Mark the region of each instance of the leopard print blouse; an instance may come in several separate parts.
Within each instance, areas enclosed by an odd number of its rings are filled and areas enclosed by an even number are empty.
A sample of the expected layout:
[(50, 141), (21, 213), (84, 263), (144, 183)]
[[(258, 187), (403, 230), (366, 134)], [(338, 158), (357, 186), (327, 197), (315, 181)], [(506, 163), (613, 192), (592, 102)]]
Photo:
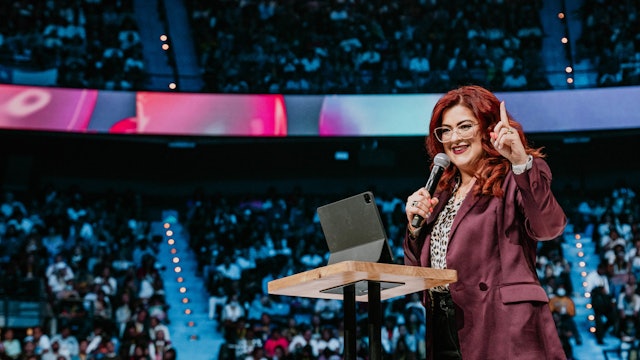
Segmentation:
[[(447, 250), (449, 242), (449, 234), (455, 217), (465, 197), (456, 200), (456, 195), (458, 188), (458, 184), (456, 184), (453, 193), (445, 207), (439, 214), (431, 233), (430, 251), (431, 257), (431, 267), (437, 269), (447, 269), (446, 258)], [(447, 285), (437, 286), (432, 288), (431, 291), (437, 291), (444, 292), (448, 291), (448, 283)]]

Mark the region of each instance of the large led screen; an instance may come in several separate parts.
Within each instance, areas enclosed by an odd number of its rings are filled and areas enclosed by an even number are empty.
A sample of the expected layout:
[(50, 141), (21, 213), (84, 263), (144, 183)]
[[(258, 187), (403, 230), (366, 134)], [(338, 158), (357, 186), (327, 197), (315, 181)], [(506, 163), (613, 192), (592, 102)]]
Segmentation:
[[(0, 128), (12, 129), (102, 133), (211, 136), (219, 137), (346, 136), (425, 136), (432, 109), (441, 94), (364, 95), (333, 95), (223, 94), (148, 92), (128, 92), (7, 85), (0, 85)], [(640, 87), (609, 88), (497, 93), (498, 98), (505, 101), (509, 111), (523, 126), (525, 131), (535, 133), (575, 132), (640, 128)]]

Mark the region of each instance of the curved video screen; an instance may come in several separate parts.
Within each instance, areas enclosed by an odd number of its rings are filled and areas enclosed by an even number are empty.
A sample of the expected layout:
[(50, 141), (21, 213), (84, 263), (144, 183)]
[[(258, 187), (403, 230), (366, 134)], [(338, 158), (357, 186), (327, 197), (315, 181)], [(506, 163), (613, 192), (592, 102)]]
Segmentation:
[[(260, 137), (309, 136), (331, 137), (350, 136), (422, 136), (426, 134), (432, 109), (441, 94), (347, 95), (219, 94), (152, 92), (130, 92), (12, 85), (0, 85), (0, 128), (9, 129), (69, 132), (235, 137), (239, 136)], [(498, 93), (498, 97), (506, 102), (508, 111), (523, 125), (525, 131), (537, 133), (579, 132), (586, 131), (640, 128), (640, 87), (609, 88)]]

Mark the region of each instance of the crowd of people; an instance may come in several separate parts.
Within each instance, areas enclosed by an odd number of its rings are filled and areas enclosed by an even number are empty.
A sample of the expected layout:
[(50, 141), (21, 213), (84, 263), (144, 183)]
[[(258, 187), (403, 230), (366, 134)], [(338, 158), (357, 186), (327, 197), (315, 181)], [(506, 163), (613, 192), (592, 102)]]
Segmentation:
[(470, 82), (505, 90), (542, 89), (551, 87), (545, 77), (541, 54), (544, 32), (539, 15), (543, 1), (475, 2), (463, 1), (259, 1), (235, 2), (222, 0), (209, 2), (188, 1), (196, 45), (204, 73), (205, 92), (244, 93), (405, 93), (446, 91), (454, 84)]
[[(552, 88), (546, 73), (543, 40), (546, 34), (539, 15), (545, 1), (367, 1), (345, 0), (321, 1), (275, 1), (271, 0), (237, 1), (220, 0), (206, 2), (185, 0), (198, 65), (202, 68), (203, 92), (230, 93), (396, 93), (443, 92), (458, 84), (473, 83), (486, 86), (496, 91), (536, 90)], [(80, 87), (123, 90), (146, 90), (148, 77), (138, 23), (130, 2), (111, 0), (56, 0), (44, 2), (17, 1), (0, 5), (0, 9), (7, 19), (0, 27), (0, 63), (6, 66), (37, 70), (57, 68), (56, 84), (63, 87)], [(635, 85), (640, 84), (640, 58), (638, 6), (635, 2), (585, 0), (578, 14), (569, 14), (565, 19), (579, 24), (580, 31), (575, 42), (575, 61), (588, 60), (592, 69), (598, 73), (594, 86)], [(170, 51), (170, 57), (181, 56)], [(158, 9), (165, 10), (160, 0)]]
[(55, 84), (62, 87), (121, 90), (144, 90), (147, 79), (142, 40), (140, 36), (137, 21), (133, 13), (132, 2), (112, 0), (60, 0), (36, 2), (23, 0), (0, 3), (0, 11), (4, 14), (6, 19), (0, 26), (0, 64), (35, 72), (50, 69), (58, 69)]
[[(17, 196), (13, 191), (4, 191), (0, 209), (0, 237), (2, 244), (2, 292), (24, 299), (42, 299), (47, 306), (40, 323), (29, 327), (2, 327), (0, 357), (7, 359), (117, 359), (155, 360), (176, 358), (176, 349), (171, 347), (170, 320), (167, 316), (163, 285), (154, 256), (159, 240), (149, 233), (150, 218), (146, 216), (141, 197), (133, 194), (104, 193), (94, 198), (77, 188), (61, 191), (52, 188), (37, 195)], [(215, 320), (224, 343), (219, 356), (225, 359), (326, 359), (339, 357), (343, 350), (342, 301), (269, 295), (267, 289), (268, 281), (323, 266), (329, 257), (316, 212), (317, 207), (350, 194), (308, 195), (298, 188), (284, 194), (272, 189), (263, 194), (240, 195), (210, 194), (201, 189), (193, 193), (183, 211), (190, 244), (198, 258), (198, 267), (210, 296), (209, 318)], [(637, 345), (640, 292), (635, 281), (640, 262), (637, 247), (640, 237), (637, 213), (640, 208), (634, 192), (630, 187), (618, 187), (602, 200), (560, 198), (574, 231), (597, 242), (596, 254), (604, 266), (599, 267), (602, 277), (608, 281), (606, 287), (611, 311), (596, 319), (596, 337), (600, 343), (608, 330), (622, 341)], [(564, 235), (539, 246), (536, 267), (539, 279), (550, 299), (550, 306), (567, 353), (590, 335), (589, 329), (576, 326), (574, 298), (583, 296), (581, 284), (572, 284), (571, 273), (576, 270), (563, 254)], [(425, 310), (418, 293), (383, 302), (383, 348), (385, 359), (423, 359), (425, 348)], [(403, 194), (378, 193), (376, 197), (396, 262), (403, 263), (402, 241), (406, 225)], [(366, 303), (357, 303), (358, 356), (366, 358), (368, 351)], [(589, 280), (588, 291), (595, 295), (599, 280)]]
[(584, 0), (579, 13), (582, 32), (576, 43), (576, 60), (588, 60), (595, 65), (597, 72), (597, 86), (607, 86), (636, 85), (640, 84), (640, 38), (638, 34), (640, 30), (640, 4), (636, 1), (628, 1), (622, 2), (610, 0)]
[(640, 335), (640, 289), (637, 284), (637, 280), (640, 275), (640, 230), (638, 220), (638, 204), (635, 191), (627, 186), (618, 186), (604, 204), (591, 201), (584, 201), (579, 208), (582, 217), (588, 225), (587, 230), (596, 242), (599, 263), (597, 269), (588, 274), (585, 280), (587, 284), (586, 289), (590, 292), (595, 316), (596, 336), (599, 343), (603, 343), (608, 332), (637, 348)]
[(156, 260), (158, 238), (150, 235), (148, 218), (139, 195), (127, 193), (105, 193), (93, 198), (77, 187), (64, 191), (50, 188), (41, 193), (16, 195), (12, 190), (3, 190), (0, 202), (0, 241), (3, 245), (0, 254), (0, 290), (4, 299), (19, 303), (11, 309), (21, 309), (20, 302), (40, 304), (37, 317), (14, 310), (3, 314), (8, 324), (1, 327), (0, 358), (14, 360), (92, 360), (107, 359), (154, 360), (175, 359), (176, 349), (172, 348), (163, 283)]

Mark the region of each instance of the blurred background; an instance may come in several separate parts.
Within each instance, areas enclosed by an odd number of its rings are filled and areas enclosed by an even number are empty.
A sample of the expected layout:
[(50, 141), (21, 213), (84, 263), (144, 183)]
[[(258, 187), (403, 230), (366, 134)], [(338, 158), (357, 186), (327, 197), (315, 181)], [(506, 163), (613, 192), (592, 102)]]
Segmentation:
[[(68, 358), (170, 359), (178, 353), (181, 359), (341, 357), (341, 304), (268, 295), (267, 281), (324, 265), (328, 255), (315, 210), (319, 206), (369, 189), (375, 192), (398, 263), (402, 262), (401, 240), (404, 233), (404, 199), (428, 177), (430, 161), (423, 146), (432, 107), (443, 92), (462, 84), (478, 84), (494, 91), (524, 128), (533, 146), (543, 146), (554, 174), (553, 187), (570, 220), (565, 236), (539, 248), (539, 276), (551, 298), (563, 287), (575, 302), (574, 329), (559, 325), (569, 358), (625, 358), (635, 353), (637, 320), (620, 315), (602, 344), (597, 341), (586, 276), (601, 261), (608, 263), (615, 299), (635, 283), (639, 207), (635, 196), (640, 179), (640, 163), (634, 157), (640, 128), (640, 2), (632, 0), (491, 0), (479, 1), (395, 0), (267, 1), (263, 0), (94, 0), (0, 1), (0, 11), (5, 19), (0, 25), (0, 183), (3, 199), (0, 221), (2, 279), (0, 315), (3, 343), (0, 354), (13, 359), (59, 355)], [(386, 358), (422, 358), (421, 308), (411, 297), (385, 303)], [(67, 327), (87, 355), (81, 358), (63, 334)], [(368, 358), (365, 333), (357, 356)], [(358, 324), (366, 329), (365, 310)], [(621, 242), (623, 257), (613, 248)]]

